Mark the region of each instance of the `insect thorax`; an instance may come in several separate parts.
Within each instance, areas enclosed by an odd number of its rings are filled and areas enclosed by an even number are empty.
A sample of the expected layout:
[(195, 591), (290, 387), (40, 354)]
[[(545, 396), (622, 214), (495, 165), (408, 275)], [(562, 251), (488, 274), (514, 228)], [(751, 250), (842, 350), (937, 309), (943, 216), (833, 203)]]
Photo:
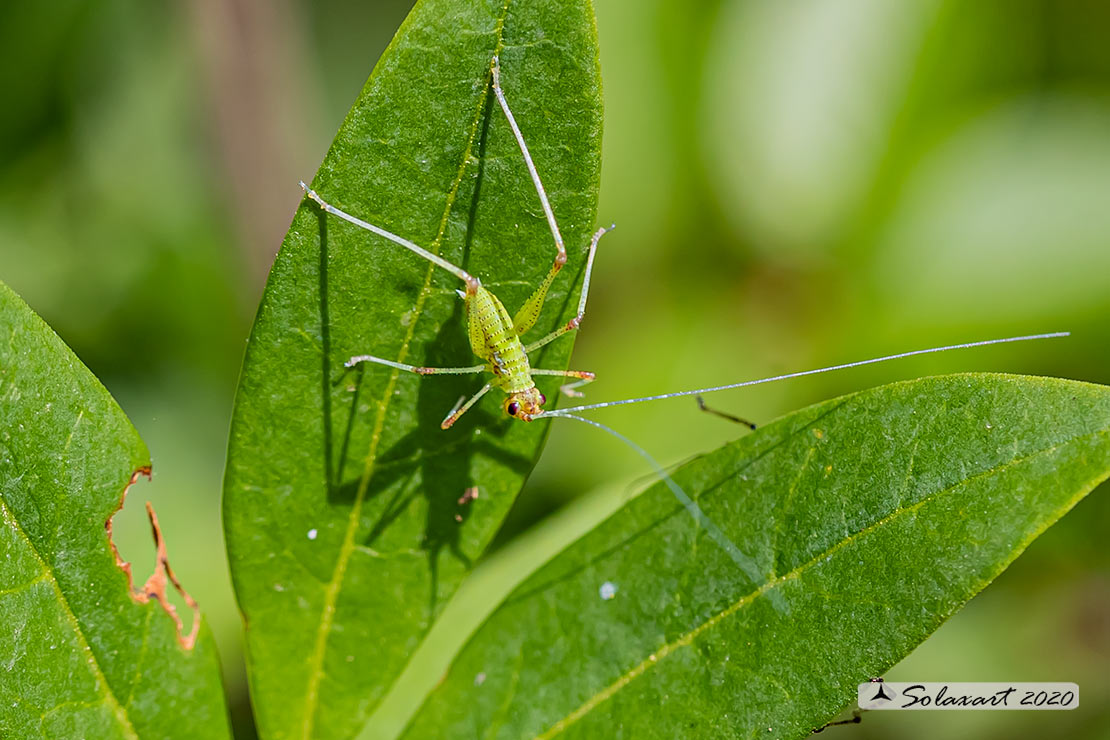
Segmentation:
[(487, 363), (494, 377), (493, 384), (507, 393), (521, 392), (534, 386), (529, 362), (522, 343), (511, 318), (499, 298), (480, 285), (474, 294), (468, 296), (466, 300), (470, 340), (473, 352)]

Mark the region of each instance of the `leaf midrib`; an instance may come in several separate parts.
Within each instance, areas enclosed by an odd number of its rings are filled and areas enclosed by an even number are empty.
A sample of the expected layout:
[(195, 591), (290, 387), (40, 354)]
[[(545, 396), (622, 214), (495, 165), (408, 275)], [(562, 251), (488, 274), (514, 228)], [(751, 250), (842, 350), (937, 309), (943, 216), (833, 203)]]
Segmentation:
[(80, 623), (71, 607), (52, 570), (48, 565), (9, 507), (4, 497), (0, 495), (0, 515), (26, 543), (41, 567), (42, 574), (38, 579), (22, 586), (26, 588), (45, 579), (49, 581), (76, 636), (80, 648), (87, 656), (87, 662), (91, 667), (97, 680), (103, 686), (101, 694), (108, 702), (127, 737), (139, 740), (139, 735), (130, 721), (126, 711), (115, 695), (107, 678), (100, 666), (97, 658), (85, 636)]
[[(938, 498), (978, 479), (995, 475), (1040, 456), (1051, 454), (1064, 447), (1080, 441), (1109, 434), (1105, 428), (1076, 436), (967, 477), (947, 487), (927, 495), (908, 507), (899, 507), (884, 517), (836, 542), (832, 546), (785, 574), (767, 582), (671, 642), (666, 643), (609, 685), (587, 700), (575, 710), (535, 737), (534, 740), (551, 740), (618, 692), (653, 666), (680, 648), (688, 646), (703, 633), (739, 611), (760, 596), (786, 581), (795, 579), (842, 548), (906, 514), (915, 512)], [(1081, 492), (1073, 502), (1083, 495)]]
[[(364, 469), (349, 516), (345, 535), (332, 577), (328, 583), (322, 615), (309, 665), (309, 685), (306, 694), (302, 736), (307, 740), (312, 737), (318, 704), (324, 657), (327, 650), (327, 639), (331, 631), (338, 597), (350, 558), (356, 548), (354, 541), (361, 517), (361, 510), (374, 469), (385, 418), (400, 371), (393, 368), (378, 408)], [(436, 237), (430, 246), (430, 251), (438, 256), (453, 206), (470, 160), (489, 93), (488, 80), (481, 92), (465, 149), (448, 195)], [(403, 363), (422, 314), (436, 266), (429, 263), (426, 270), (424, 282), (413, 309), (413, 318), (408, 327), (396, 359), (397, 363)], [(504, 0), (495, 28), (496, 41), (494, 55), (499, 54), (503, 47), (504, 23), (511, 0)]]

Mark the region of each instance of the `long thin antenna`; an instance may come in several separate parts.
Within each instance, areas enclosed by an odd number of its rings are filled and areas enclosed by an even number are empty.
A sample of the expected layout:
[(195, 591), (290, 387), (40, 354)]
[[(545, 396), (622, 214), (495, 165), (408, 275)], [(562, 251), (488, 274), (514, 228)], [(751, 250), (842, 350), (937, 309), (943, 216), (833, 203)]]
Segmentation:
[(568, 417), (571, 412), (583, 411), (679, 397), (704, 394), (719, 391), (768, 383), (782, 380), (868, 365), (913, 356), (992, 345), (1071, 336), (1069, 331), (988, 340), (910, 351), (877, 358), (847, 363), (833, 366), (706, 388), (675, 392), (645, 397), (583, 405), (547, 411), (533, 418), (552, 417)]
[(758, 583), (763, 576), (752, 559), (745, 555), (703, 511), (693, 499), (666, 473), (662, 467), (648, 452), (628, 438), (616, 431), (598, 422), (563, 412), (559, 417), (576, 420), (602, 430), (620, 440), (648, 462), (658, 477), (662, 479), (674, 495), (696, 522), (706, 530), (710, 536), (753, 581)]

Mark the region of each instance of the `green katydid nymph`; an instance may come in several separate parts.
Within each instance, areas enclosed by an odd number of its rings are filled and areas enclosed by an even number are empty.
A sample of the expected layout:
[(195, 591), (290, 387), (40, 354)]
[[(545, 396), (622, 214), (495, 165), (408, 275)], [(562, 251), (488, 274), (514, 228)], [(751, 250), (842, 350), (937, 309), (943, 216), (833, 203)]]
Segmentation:
[(498, 297), (483, 286), (477, 277), (410, 241), (351, 215), (329, 204), (304, 183), (300, 183), (306, 194), (325, 211), (404, 247), (460, 278), (465, 284), (465, 291), (458, 291), (465, 302), (470, 343), (473, 351), (484, 363), (463, 367), (418, 367), (366, 354), (350, 358), (345, 365), (352, 367), (360, 363), (375, 363), (422, 375), (491, 373), (492, 379), (468, 400), (461, 398), (442, 421), (441, 428), (448, 429), (492, 388), (496, 387), (505, 392), (504, 411), (508, 416), (524, 421), (530, 421), (542, 415), (546, 399), (536, 386), (534, 375), (553, 375), (577, 379), (562, 388), (570, 396), (580, 395), (575, 388), (594, 379), (593, 372), (532, 368), (527, 355), (561, 336), (578, 328), (584, 316), (594, 258), (600, 238), (613, 227), (597, 229), (591, 241), (577, 315), (560, 328), (526, 345), (520, 338), (535, 325), (552, 283), (567, 260), (567, 252), (552, 208), (524, 138), (501, 88), (499, 60), (495, 55), (490, 65), (493, 91), (514, 135), (534, 185), (553, 237), (557, 253), (547, 276), (512, 318)]

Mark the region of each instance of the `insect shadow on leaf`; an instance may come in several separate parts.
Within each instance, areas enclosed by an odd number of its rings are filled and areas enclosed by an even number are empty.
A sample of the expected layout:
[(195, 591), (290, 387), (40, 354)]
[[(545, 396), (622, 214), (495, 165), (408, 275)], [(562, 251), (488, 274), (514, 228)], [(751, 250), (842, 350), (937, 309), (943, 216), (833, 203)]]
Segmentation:
[[(510, 417), (472, 409), (460, 429), (465, 434), (443, 435), (439, 430), (444, 409), (450, 408), (461, 389), (457, 382), (422, 383), (415, 387), (417, 427), (381, 451), (366, 486), (367, 502), (385, 497), (375, 508), (375, 518), (359, 545), (375, 551), (391, 525), (402, 517), (419, 495), (426, 497), (426, 520), (420, 548), (426, 553), (431, 574), (431, 607), (435, 609), (440, 554), (445, 547), (468, 569), (472, 561), (460, 545), (461, 526), (473, 509), (459, 505), (460, 494), (483, 483), (472, 479), (473, 458), (480, 454), (524, 476), (531, 467), (531, 461), (486, 440), (491, 437), (503, 437), (511, 422)], [(362, 447), (351, 442), (362, 434), (359, 403), (365, 395), (364, 382), (375, 373), (395, 372), (392, 368), (365, 363), (343, 364), (347, 357), (336, 357), (333, 351), (330, 301), (328, 228), (326, 210), (315, 211), (319, 226), (319, 302), (323, 356), (322, 407), (324, 426), (324, 449), (329, 502), (336, 505), (352, 505), (362, 484), (360, 460), (350, 458), (350, 450)], [(451, 292), (451, 313), (433, 339), (425, 342), (419, 355), (431, 366), (452, 366), (472, 351), (465, 332), (465, 307)], [(472, 181), (461, 264), (468, 264), (486, 175), (486, 151), (491, 117), (496, 114), (492, 96), (487, 97), (477, 141), (476, 171)], [(447, 295), (429, 291), (423, 299), (432, 302), (449, 299)], [(571, 298), (569, 291), (563, 298), (558, 315), (563, 315)], [(415, 379), (401, 373), (398, 390)], [(478, 384), (467, 380), (472, 397)], [(577, 265), (580, 277), (585, 265)]]

